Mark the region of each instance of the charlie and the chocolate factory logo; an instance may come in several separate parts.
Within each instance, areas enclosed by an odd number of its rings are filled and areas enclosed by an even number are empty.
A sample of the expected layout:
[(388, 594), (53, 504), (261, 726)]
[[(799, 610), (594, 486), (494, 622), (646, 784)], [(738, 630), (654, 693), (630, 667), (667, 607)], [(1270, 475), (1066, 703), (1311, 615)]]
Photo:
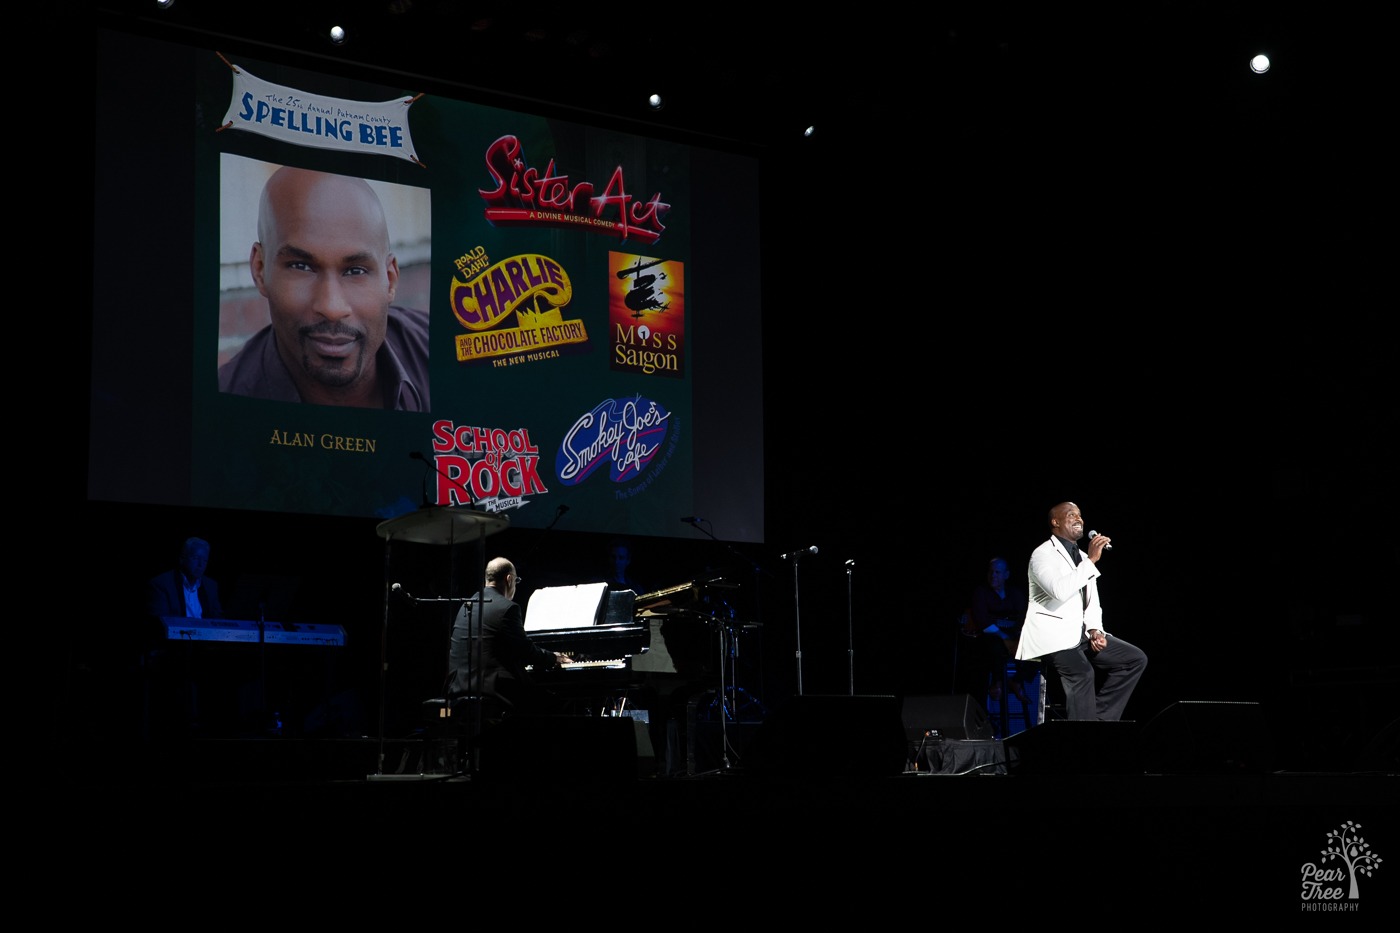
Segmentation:
[[(619, 487), (613, 495), (624, 499), (644, 491), (665, 467), (677, 443), (678, 433), (671, 429), (671, 414), (657, 402), (639, 396), (623, 399), (606, 399), (578, 417), (565, 433), (554, 460), (559, 483), (576, 487), (595, 475), (605, 474)], [(539, 472), (539, 450), (528, 429), (458, 425), (442, 419), (432, 426), (434, 460), (437, 476), (435, 503), (443, 506), (472, 505), (492, 513), (522, 507), (531, 497), (550, 493)]]

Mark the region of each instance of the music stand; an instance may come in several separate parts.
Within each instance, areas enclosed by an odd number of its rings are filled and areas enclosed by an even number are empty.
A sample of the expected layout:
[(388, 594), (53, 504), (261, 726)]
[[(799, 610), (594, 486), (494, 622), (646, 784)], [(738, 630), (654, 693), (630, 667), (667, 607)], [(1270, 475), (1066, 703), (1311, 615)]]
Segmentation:
[[(423, 775), (388, 775), (384, 773), (386, 707), (387, 697), (387, 656), (390, 598), (394, 585), (391, 579), (390, 551), (394, 542), (404, 542), (453, 546), (463, 543), (477, 542), (480, 562), (478, 580), (483, 580), (485, 573), (484, 538), (509, 527), (509, 519), (505, 515), (481, 512), (462, 507), (430, 507), (379, 523), (377, 533), (385, 542), (385, 571), (382, 627), (381, 625), (377, 761), (375, 773), (368, 776), (368, 780), (423, 779)], [(480, 702), (473, 702), (471, 727), (474, 732), (480, 728)], [(471, 641), (472, 665), (479, 669), (480, 638)], [(450, 584), (455, 587), (455, 577)], [(447, 601), (459, 601), (449, 597)]]
[[(697, 777), (718, 773), (730, 773), (732, 766), (729, 755), (730, 745), (727, 725), (732, 718), (738, 724), (739, 688), (737, 682), (738, 628), (752, 628), (757, 626), (735, 622), (735, 610), (722, 600), (723, 612), (711, 611), (705, 620), (718, 635), (719, 661), (718, 671), (719, 685), (715, 700), (710, 705), (712, 709), (717, 707), (720, 721), (720, 764), (718, 768), (697, 773)], [(729, 584), (722, 578), (706, 581), (705, 586), (714, 589), (736, 589), (738, 584)], [(730, 699), (731, 693), (734, 699), (732, 705)]]

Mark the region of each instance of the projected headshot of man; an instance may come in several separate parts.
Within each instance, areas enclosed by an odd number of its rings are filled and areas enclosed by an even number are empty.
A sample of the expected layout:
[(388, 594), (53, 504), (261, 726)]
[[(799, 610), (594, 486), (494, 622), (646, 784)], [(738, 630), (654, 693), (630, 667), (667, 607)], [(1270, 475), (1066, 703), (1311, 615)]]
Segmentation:
[(382, 205), (371, 186), (363, 179), (282, 166), (271, 175), (263, 188), (258, 213), (258, 240), (251, 245), (250, 264), (254, 283), (269, 305), (270, 323), (256, 334), (219, 370), (220, 391), (266, 399), (338, 406), (428, 411), (428, 317), (426, 311), (393, 305), (399, 274)]

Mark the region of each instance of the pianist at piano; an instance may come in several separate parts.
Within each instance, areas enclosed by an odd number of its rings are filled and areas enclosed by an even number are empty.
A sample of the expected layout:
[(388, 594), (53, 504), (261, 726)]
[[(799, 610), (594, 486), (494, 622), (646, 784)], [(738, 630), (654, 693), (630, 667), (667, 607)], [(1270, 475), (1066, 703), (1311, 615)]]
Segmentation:
[[(497, 556), (487, 563), (483, 588), (462, 605), (455, 619), (450, 639), (447, 696), (449, 700), (481, 693), (483, 719), (489, 721), (510, 713), (553, 713), (563, 711), (563, 700), (534, 681), (531, 671), (551, 671), (568, 658), (567, 654), (550, 650), (534, 643), (525, 635), (523, 610), (514, 600), (519, 579), (512, 561)], [(473, 628), (481, 632), (480, 645), (474, 646), (470, 636)], [(478, 661), (485, 678), (475, 675), (473, 660)]]

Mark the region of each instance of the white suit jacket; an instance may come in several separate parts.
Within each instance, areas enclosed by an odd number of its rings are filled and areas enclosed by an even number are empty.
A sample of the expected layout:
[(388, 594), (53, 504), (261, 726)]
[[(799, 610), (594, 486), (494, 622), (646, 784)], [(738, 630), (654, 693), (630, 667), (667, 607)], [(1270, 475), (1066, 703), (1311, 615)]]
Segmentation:
[[(1102, 611), (1097, 592), (1096, 578), (1100, 575), (1097, 565), (1083, 554), (1077, 567), (1059, 538), (1052, 536), (1032, 552), (1028, 567), (1028, 607), (1016, 654), (1018, 660), (1036, 659), (1050, 653), (1076, 647), (1086, 629), (1102, 629)], [(1087, 607), (1081, 592), (1087, 586)]]

